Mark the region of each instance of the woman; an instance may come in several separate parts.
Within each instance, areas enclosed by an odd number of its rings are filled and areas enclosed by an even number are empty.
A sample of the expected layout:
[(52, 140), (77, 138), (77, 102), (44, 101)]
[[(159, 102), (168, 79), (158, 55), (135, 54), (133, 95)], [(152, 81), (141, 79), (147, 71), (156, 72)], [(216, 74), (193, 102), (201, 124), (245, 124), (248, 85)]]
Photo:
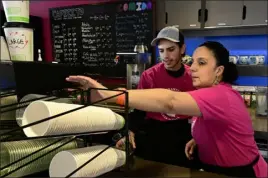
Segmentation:
[[(128, 90), (129, 98), (129, 106), (141, 110), (153, 112), (160, 112), (194, 116), (194, 120), (192, 131), (193, 139), (187, 144), (185, 150), (190, 160), (195, 146), (198, 152), (198, 157), (202, 164), (202, 168), (207, 171), (238, 177), (267, 177), (267, 164), (259, 152), (254, 139), (254, 132), (249, 114), (239, 93), (232, 89), (231, 85), (237, 78), (237, 70), (235, 65), (229, 62), (229, 52), (224, 46), (217, 42), (205, 42), (196, 49), (193, 55), (193, 63), (191, 68), (193, 84), (198, 90), (187, 92), (179, 92), (162, 89)], [(80, 83), (83, 89), (88, 89), (89, 87), (98, 88), (106, 88), (91, 78), (80, 76), (70, 76), (67, 81)], [(95, 95), (93, 99), (111, 97), (119, 92), (99, 90), (91, 94)], [(110, 100), (122, 105), (125, 103), (123, 95)]]

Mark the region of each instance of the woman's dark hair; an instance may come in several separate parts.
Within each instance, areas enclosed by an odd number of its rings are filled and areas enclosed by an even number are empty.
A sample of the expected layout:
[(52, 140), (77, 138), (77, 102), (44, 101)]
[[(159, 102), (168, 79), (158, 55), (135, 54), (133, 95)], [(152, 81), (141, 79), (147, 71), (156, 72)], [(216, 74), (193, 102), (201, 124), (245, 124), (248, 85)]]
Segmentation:
[(235, 64), (231, 62), (229, 62), (229, 52), (221, 43), (213, 41), (208, 41), (198, 46), (201, 47), (203, 46), (209, 49), (213, 54), (217, 61), (216, 61), (217, 66), (223, 65), (224, 67), (223, 76), (222, 81), (227, 83), (234, 84), (238, 77), (238, 72), (237, 68)]

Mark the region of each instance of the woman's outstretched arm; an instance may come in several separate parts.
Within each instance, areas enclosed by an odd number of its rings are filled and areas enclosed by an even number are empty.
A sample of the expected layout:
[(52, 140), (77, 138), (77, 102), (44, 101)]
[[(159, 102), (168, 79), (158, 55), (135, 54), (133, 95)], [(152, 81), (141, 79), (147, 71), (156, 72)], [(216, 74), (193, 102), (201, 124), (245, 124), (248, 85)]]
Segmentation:
[[(201, 116), (200, 110), (196, 102), (191, 95), (186, 92), (179, 92), (173, 91), (166, 89), (140, 89), (138, 90), (128, 90), (129, 96), (129, 107), (138, 109), (143, 111), (154, 112), (159, 112), (172, 114), (176, 114), (192, 116)], [(107, 88), (102, 85), (96, 81), (89, 77), (81, 76), (69, 76), (66, 80), (70, 82), (80, 83), (82, 89), (95, 88)], [(94, 98), (98, 97), (99, 99), (106, 98), (116, 95), (118, 92), (103, 90), (99, 90)], [(112, 102), (116, 102), (118, 98), (114, 98), (108, 101)], [(124, 95), (119, 96), (121, 100), (124, 100)]]
[(160, 112), (165, 113), (176, 114), (192, 116), (201, 116), (201, 113), (199, 108), (196, 102), (192, 97), (191, 95), (186, 92), (179, 92), (173, 91), (166, 89), (147, 89), (143, 90), (128, 90), (129, 96), (129, 106), (140, 110), (154, 112)]

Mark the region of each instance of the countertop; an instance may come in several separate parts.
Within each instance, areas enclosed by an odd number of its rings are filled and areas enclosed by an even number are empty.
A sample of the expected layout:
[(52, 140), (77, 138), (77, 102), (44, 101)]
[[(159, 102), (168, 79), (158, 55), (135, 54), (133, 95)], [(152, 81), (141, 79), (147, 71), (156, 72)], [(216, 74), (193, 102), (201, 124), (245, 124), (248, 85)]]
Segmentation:
[(115, 170), (106, 174), (100, 177), (198, 177), (196, 178), (203, 177), (216, 177), (222, 178), (227, 176), (225, 176), (216, 174), (202, 171), (194, 170), (187, 168), (171, 165), (161, 163), (152, 161), (150, 161), (139, 158), (135, 157), (137, 158), (134, 158), (135, 162), (134, 165), (129, 171), (125, 172), (121, 170)]

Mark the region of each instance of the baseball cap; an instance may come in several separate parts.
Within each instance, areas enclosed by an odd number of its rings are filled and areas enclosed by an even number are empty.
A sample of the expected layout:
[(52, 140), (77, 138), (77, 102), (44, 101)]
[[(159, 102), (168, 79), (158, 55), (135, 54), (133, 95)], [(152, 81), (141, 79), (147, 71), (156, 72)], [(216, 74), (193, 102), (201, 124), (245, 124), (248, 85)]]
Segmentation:
[(164, 39), (177, 43), (184, 43), (184, 38), (183, 34), (179, 31), (179, 26), (177, 25), (173, 25), (175, 26), (168, 26), (162, 29), (158, 34), (156, 38), (152, 40), (151, 45), (153, 46), (157, 45), (158, 41), (162, 39)]

